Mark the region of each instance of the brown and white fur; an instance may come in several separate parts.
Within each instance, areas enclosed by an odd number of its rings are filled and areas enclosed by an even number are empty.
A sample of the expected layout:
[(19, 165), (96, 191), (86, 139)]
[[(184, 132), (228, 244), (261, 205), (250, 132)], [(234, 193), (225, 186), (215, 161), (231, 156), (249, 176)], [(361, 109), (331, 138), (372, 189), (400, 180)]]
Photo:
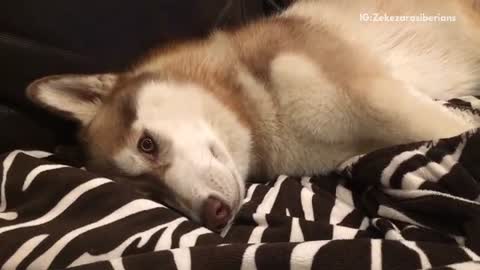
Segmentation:
[[(279, 174), (304, 175), (327, 173), (350, 157), (389, 145), (454, 136), (475, 127), (432, 101), (479, 93), (480, 79), (480, 17), (478, 0), (319, 0), (298, 2), (281, 14), (255, 22), (235, 31), (218, 31), (206, 39), (176, 44), (155, 50), (129, 71), (121, 74), (61, 75), (40, 79), (29, 86), (28, 95), (35, 103), (81, 123), (81, 139), (89, 155), (89, 169), (103, 171), (107, 170), (136, 179), (148, 179), (165, 188), (168, 201), (188, 216), (214, 229), (225, 224), (206, 213), (212, 207), (207, 198), (214, 198), (226, 207), (230, 220), (238, 210), (244, 195), (244, 184), (247, 179), (264, 180)], [(361, 13), (397, 15), (435, 15), (456, 16), (456, 22), (362, 22), (359, 17)], [(138, 150), (138, 142), (144, 136), (152, 137), (157, 149), (148, 155)]]

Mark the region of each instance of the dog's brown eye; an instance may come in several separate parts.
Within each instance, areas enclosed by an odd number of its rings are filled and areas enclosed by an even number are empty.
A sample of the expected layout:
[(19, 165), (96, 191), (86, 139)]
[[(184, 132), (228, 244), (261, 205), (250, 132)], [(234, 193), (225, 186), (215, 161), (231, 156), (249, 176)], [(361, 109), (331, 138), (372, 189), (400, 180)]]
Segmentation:
[(145, 136), (141, 138), (138, 143), (138, 148), (141, 152), (149, 154), (154, 154), (156, 151), (156, 145), (152, 138), (148, 137), (149, 136)]

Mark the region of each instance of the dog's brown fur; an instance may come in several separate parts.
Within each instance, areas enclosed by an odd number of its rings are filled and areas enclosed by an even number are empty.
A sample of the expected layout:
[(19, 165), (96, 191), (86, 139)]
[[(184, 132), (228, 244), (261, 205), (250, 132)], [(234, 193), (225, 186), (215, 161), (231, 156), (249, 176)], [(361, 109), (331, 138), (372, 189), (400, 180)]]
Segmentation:
[[(109, 168), (131, 176), (147, 175), (168, 187), (175, 195), (177, 207), (193, 218), (201, 220), (202, 200), (209, 196), (217, 196), (236, 212), (244, 193), (242, 181), (248, 178), (270, 178), (279, 174), (303, 175), (330, 172), (347, 158), (388, 145), (453, 136), (474, 127), (471, 123), (446, 110), (431, 99), (446, 99), (461, 95), (477, 94), (480, 81), (480, 0), (364, 0), (360, 1), (334, 0), (299, 1), (282, 14), (257, 21), (238, 30), (215, 32), (208, 38), (165, 47), (154, 51), (124, 74), (109, 74), (109, 83), (101, 83), (101, 76), (55, 77), (34, 82), (29, 88), (30, 98), (49, 109), (66, 113), (83, 124), (82, 134), (90, 154), (90, 163), (101, 168)], [(435, 15), (456, 16), (456, 22), (360, 22), (360, 14), (374, 12), (391, 15)], [(151, 134), (165, 150), (153, 157), (137, 152), (137, 143), (144, 133)]]

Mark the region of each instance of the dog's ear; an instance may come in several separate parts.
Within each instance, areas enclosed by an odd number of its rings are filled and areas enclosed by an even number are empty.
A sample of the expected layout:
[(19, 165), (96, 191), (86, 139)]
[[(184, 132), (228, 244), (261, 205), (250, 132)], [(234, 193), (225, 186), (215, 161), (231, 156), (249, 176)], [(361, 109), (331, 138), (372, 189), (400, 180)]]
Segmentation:
[(118, 79), (118, 75), (112, 74), (97, 74), (95, 75), (55, 75), (42, 78), (31, 83), (27, 89), (27, 95), (30, 100), (52, 112), (66, 118), (79, 122), (83, 125), (88, 125), (95, 115), (102, 103), (104, 98), (110, 94)]

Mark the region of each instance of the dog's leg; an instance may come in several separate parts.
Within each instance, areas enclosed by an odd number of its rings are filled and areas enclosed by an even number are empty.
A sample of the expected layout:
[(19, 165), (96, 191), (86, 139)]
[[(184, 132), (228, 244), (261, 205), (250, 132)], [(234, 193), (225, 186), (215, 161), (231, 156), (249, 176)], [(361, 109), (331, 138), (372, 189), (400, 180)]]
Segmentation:
[(358, 84), (368, 88), (356, 91), (352, 91), (351, 95), (352, 101), (357, 101), (357, 106), (359, 121), (365, 120), (361, 124), (361, 131), (367, 140), (368, 139), (385, 143), (386, 145), (444, 138), (455, 136), (475, 127), (446, 108), (420, 92), (403, 86), (400, 82), (388, 79), (375, 79), (367, 82)]

